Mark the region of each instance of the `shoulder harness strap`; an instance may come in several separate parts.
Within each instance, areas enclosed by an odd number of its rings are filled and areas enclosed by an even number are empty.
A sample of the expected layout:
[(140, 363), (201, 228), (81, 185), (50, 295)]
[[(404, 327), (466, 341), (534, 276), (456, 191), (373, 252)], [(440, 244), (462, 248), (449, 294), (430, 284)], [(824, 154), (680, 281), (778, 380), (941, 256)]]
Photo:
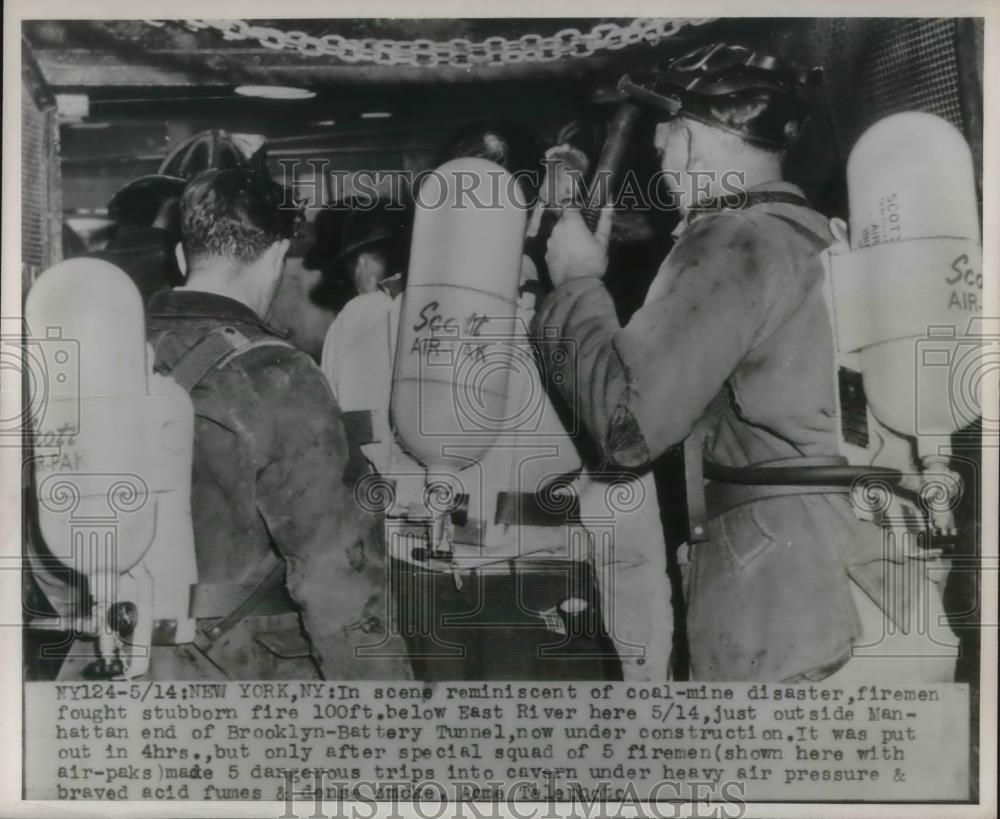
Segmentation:
[[(229, 631), (248, 615), (261, 609), (284, 611), (288, 610), (283, 598), (284, 564), (277, 554), (269, 550), (255, 568), (249, 581), (238, 584), (219, 583), (211, 584), (199, 584), (192, 588), (191, 616), (215, 621), (203, 626), (196, 637), (196, 644), (206, 652), (212, 643)], [(168, 374), (189, 393), (216, 367), (253, 348), (267, 345), (288, 346), (287, 342), (275, 339), (252, 340), (235, 328), (227, 325), (211, 331), (184, 354)]]
[(190, 393), (213, 369), (252, 349), (265, 346), (274, 346), (288, 348), (294, 346), (282, 339), (269, 337), (256, 339), (250, 339), (234, 327), (228, 325), (212, 330), (181, 357), (171, 370), (160, 373), (170, 376)]
[(183, 355), (168, 374), (190, 393), (216, 365), (235, 352), (241, 351), (252, 342), (235, 328), (230, 326), (225, 326), (211, 331)]
[[(691, 213), (698, 215), (706, 215), (729, 211), (745, 210), (766, 204), (787, 204), (808, 208), (808, 201), (798, 194), (786, 191), (758, 191), (748, 193), (737, 201), (730, 203), (721, 198), (706, 203)], [(771, 211), (765, 211), (766, 215), (778, 219), (815, 245), (818, 250), (822, 250), (829, 246), (830, 240), (793, 218)]]
[(829, 246), (830, 240), (802, 224), (796, 220), (783, 215), (768, 211), (768, 215), (781, 221), (790, 227), (813, 244), (817, 250), (824, 250)]

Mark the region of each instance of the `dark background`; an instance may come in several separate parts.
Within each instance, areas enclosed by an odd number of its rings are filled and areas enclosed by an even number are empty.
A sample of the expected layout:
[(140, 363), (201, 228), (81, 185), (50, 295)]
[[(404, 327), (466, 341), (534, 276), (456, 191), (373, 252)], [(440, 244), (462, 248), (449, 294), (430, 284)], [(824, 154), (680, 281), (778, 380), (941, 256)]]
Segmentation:
[[(543, 148), (553, 144), (559, 128), (571, 120), (583, 120), (600, 129), (613, 113), (617, 99), (615, 84), (622, 73), (641, 74), (667, 58), (719, 39), (738, 42), (804, 66), (823, 65), (827, 78), (804, 136), (787, 157), (786, 176), (801, 185), (815, 207), (828, 215), (843, 215), (845, 207), (843, 169), (850, 146), (867, 125), (896, 110), (923, 110), (943, 116), (964, 131), (979, 161), (982, 142), (982, 23), (972, 19), (725, 18), (684, 28), (655, 46), (644, 43), (587, 57), (505, 65), (416, 67), (337, 62), (334, 58), (266, 48), (255, 40), (227, 41), (215, 29), (192, 31), (179, 20), (155, 26), (139, 21), (38, 21), (23, 24), (25, 70), (51, 109), (62, 94), (86, 95), (84, 116), (55, 114), (57, 132), (47, 156), (57, 164), (57, 192), (34, 210), (42, 220), (61, 214), (92, 250), (107, 238), (106, 202), (127, 181), (154, 171), (169, 150), (188, 136), (209, 128), (260, 134), (268, 138), (268, 156), (276, 172), (278, 160), (326, 160), (337, 170), (420, 170), (433, 165), (443, 145), (460, 127), (476, 121), (510, 122), (532, 133)], [(511, 39), (530, 33), (546, 36), (571, 27), (585, 32), (600, 22), (628, 23), (626, 19), (537, 19), (379, 20), (254, 20), (249, 22), (286, 31), (399, 40), (504, 37)], [(616, 279), (615, 291), (625, 315), (637, 306), (667, 246), (672, 214), (650, 216), (645, 246), (619, 250), (627, 274)], [(283, 101), (241, 97), (233, 89), (242, 84), (289, 85), (314, 91), (312, 100)], [(649, 133), (639, 128), (630, 154), (638, 166), (649, 159)], [(363, 112), (389, 112), (387, 119), (362, 119)], [(311, 220), (295, 256), (311, 239)], [(55, 251), (38, 263), (42, 268), (59, 256)]]

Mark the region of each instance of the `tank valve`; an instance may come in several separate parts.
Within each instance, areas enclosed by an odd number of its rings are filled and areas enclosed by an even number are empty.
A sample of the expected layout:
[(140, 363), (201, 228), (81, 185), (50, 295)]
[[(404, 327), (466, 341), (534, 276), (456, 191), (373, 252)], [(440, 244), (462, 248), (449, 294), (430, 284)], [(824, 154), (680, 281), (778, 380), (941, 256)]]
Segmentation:
[(919, 493), (921, 503), (926, 509), (931, 522), (932, 534), (950, 539), (957, 535), (957, 528), (954, 514), (954, 510), (962, 494), (962, 478), (949, 467), (949, 461), (947, 455), (931, 455), (923, 458)]

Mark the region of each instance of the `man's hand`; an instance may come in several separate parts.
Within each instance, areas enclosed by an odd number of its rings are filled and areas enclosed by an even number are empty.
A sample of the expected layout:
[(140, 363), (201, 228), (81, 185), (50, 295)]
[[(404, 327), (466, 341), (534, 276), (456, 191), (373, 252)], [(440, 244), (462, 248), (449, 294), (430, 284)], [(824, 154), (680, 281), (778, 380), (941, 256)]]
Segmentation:
[(551, 280), (556, 287), (571, 279), (585, 277), (603, 277), (607, 266), (607, 251), (611, 229), (613, 208), (609, 206), (602, 209), (595, 234), (591, 234), (578, 209), (564, 209), (549, 238), (545, 257)]

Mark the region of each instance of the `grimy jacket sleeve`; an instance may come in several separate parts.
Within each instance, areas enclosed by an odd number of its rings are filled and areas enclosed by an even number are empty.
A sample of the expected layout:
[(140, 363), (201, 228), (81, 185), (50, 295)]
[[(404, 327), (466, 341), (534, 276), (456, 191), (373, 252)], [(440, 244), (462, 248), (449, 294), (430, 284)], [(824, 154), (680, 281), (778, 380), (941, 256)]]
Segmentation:
[(611, 297), (598, 278), (570, 279), (547, 297), (535, 319), (534, 335), (545, 340), (540, 346), (548, 374), (589, 431), (607, 462), (629, 468), (642, 466), (684, 439), (738, 364), (765, 331), (769, 305), (781, 298), (769, 269), (782, 262), (779, 252), (750, 217), (736, 211), (698, 219), (684, 232), (657, 278), (651, 296), (624, 327), (620, 326)]
[[(384, 558), (375, 532), (377, 519), (358, 505), (345, 474), (350, 457), (342, 416), (319, 369), (301, 352), (290, 350), (254, 374), (256, 393), (262, 403), (257, 417), (270, 419), (258, 443), (257, 508), (287, 566), (286, 581), (289, 592), (302, 611), (303, 621), (317, 661), (326, 679), (406, 678), (408, 665), (399, 645), (380, 653), (393, 656), (359, 658), (353, 650), (356, 644), (379, 644), (389, 619)], [(372, 626), (373, 617), (381, 626)]]

